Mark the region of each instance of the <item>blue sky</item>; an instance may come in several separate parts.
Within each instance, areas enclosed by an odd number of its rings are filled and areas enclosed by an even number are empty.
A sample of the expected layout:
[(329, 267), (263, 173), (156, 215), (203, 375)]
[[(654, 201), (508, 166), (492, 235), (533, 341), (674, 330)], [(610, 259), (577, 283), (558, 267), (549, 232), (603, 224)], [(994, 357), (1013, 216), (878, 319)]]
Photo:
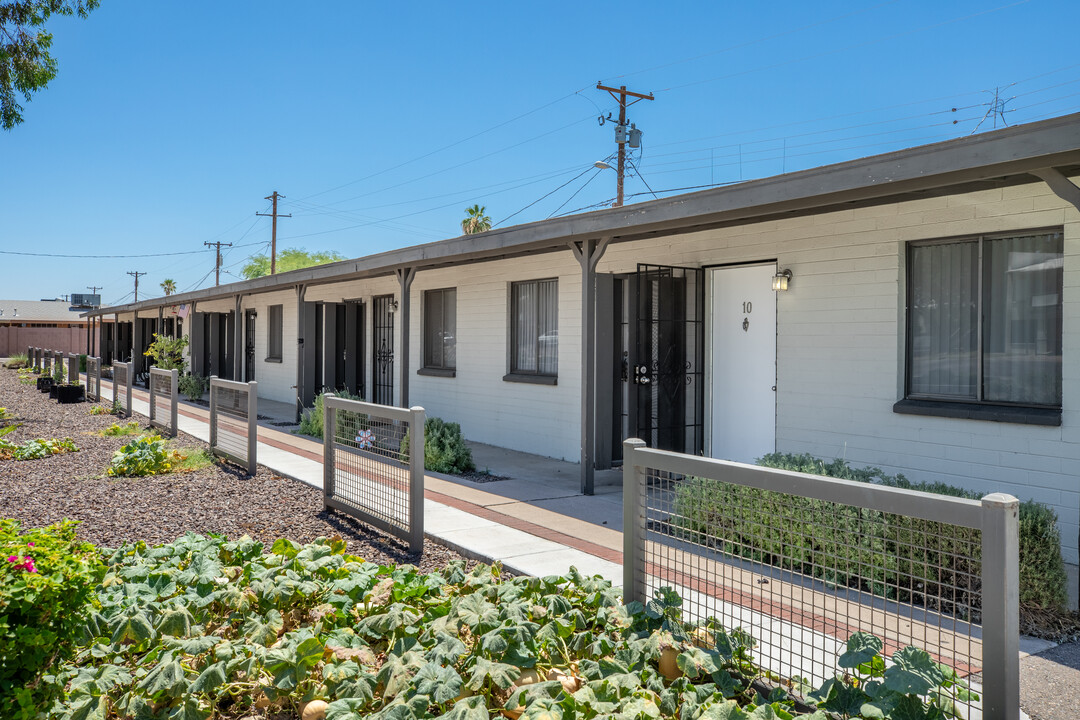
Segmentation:
[(133, 280), (126, 271), (141, 271), (140, 298), (161, 294), (158, 284), (168, 276), (183, 290), (213, 285), (213, 255), (203, 241), (230, 241), (221, 282), (234, 281), (247, 255), (264, 250), (270, 239), (267, 194), (282, 192), (278, 246), (341, 251), (347, 258), (457, 236), (466, 207), (478, 202), (501, 227), (611, 203), (616, 173), (591, 167), (614, 152), (613, 124), (598, 125), (597, 116), (618, 110), (596, 81), (656, 94), (631, 108), (629, 116), (644, 132), (643, 152), (634, 158), (641, 175), (627, 180), (628, 203), (691, 188), (768, 176), (970, 134), (988, 111), (995, 87), (1001, 87), (1010, 125), (1080, 111), (1080, 62), (1072, 50), (1080, 3), (1053, 0), (645, 3), (316, 3), (105, 0), (87, 20), (61, 19), (52, 23), (60, 74), (24, 108), (24, 124), (0, 135), (0, 251), (65, 255), (127, 255), (125, 259), (0, 255), (0, 297), (33, 300), (101, 287), (105, 304), (131, 301)]

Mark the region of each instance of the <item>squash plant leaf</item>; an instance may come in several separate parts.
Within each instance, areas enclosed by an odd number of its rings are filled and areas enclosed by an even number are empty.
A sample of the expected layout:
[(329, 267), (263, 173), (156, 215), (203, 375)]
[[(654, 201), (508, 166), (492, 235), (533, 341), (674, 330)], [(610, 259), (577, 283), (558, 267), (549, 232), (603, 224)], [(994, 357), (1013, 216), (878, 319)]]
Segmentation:
[(187, 637), (191, 635), (191, 628), (194, 623), (194, 619), (187, 607), (180, 605), (171, 607), (163, 613), (157, 624), (157, 631), (163, 635), (169, 635), (177, 637)]
[(417, 694), (430, 696), (437, 705), (444, 705), (458, 697), (462, 690), (464, 683), (459, 674), (451, 667), (444, 667), (429, 662), (418, 671), (414, 679)]
[[(490, 718), (483, 696), (475, 696), (458, 700), (449, 711), (441, 716), (442, 720), (487, 720)], [(331, 718), (328, 713), (327, 720), (335, 720), (337, 719)]]
[(284, 627), (283, 615), (276, 609), (271, 609), (265, 616), (261, 617), (257, 615), (250, 616), (244, 624), (241, 631), (248, 641), (268, 647), (278, 640), (278, 634)]
[(182, 665), (169, 654), (158, 664), (138, 683), (138, 687), (144, 691), (150, 696), (156, 698), (160, 696), (179, 697), (187, 690), (189, 685)]
[(153, 639), (155, 635), (153, 627), (145, 612), (136, 607), (132, 607), (114, 617), (108, 626), (112, 633), (111, 640), (112, 644), (125, 643), (138, 644)]
[(892, 659), (894, 664), (885, 670), (883, 685), (885, 689), (905, 695), (911, 694), (924, 696), (944, 681), (944, 675), (938, 665), (925, 650), (909, 646), (893, 654)]
[(511, 687), (520, 674), (520, 670), (514, 666), (489, 660), (480, 656), (471, 670), (469, 679), (466, 685), (470, 690), (477, 692), (482, 689), (486, 681), (490, 680), (491, 684), (496, 687), (504, 690)]
[(847, 642), (846, 650), (838, 659), (838, 665), (843, 668), (854, 668), (869, 662), (881, 653), (883, 646), (882, 640), (867, 632), (857, 632), (850, 636)]

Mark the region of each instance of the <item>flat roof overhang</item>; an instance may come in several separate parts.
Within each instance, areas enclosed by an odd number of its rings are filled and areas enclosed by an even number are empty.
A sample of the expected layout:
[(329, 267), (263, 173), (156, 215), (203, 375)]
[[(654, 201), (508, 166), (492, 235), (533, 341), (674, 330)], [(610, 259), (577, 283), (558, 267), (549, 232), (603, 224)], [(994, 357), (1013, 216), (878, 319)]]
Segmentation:
[(787, 174), (626, 206), (520, 225), (214, 287), (90, 311), (83, 316), (109, 315), (234, 296), (276, 291), (300, 285), (317, 285), (388, 275), (400, 268), (427, 269), (532, 254), (565, 250), (571, 242), (610, 237), (610, 243), (689, 233), (713, 228), (929, 196), (1043, 181), (1031, 173), (1052, 168), (1069, 177), (1080, 172), (1080, 113), (1047, 120)]

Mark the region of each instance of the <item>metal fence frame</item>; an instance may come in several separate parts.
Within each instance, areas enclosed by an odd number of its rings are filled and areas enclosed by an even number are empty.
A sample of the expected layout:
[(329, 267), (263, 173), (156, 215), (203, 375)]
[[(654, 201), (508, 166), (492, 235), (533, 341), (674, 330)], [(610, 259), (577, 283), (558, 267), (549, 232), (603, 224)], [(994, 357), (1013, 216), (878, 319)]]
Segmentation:
[(72, 385), (78, 384), (79, 378), (79, 355), (75, 353), (68, 353), (66, 356), (68, 364), (68, 383)]
[(86, 395), (89, 400), (96, 401), (101, 401), (101, 358), (97, 356), (91, 356), (87, 355), (86, 384)]
[[(257, 382), (253, 381), (246, 383), (221, 379), (215, 376), (210, 376), (209, 444), (213, 454), (227, 459), (247, 468), (249, 475), (254, 476), (257, 472)], [(218, 392), (223, 389), (247, 394), (246, 414), (247, 426), (247, 457), (243, 458), (219, 446), (219, 418), (220, 414)]]
[(690, 476), (951, 525), (981, 530), (982, 670), (982, 717), (987, 720), (1019, 720), (1019, 622), (1018, 499), (1003, 493), (990, 494), (977, 501), (712, 459), (647, 448), (642, 440), (629, 439), (624, 442), (623, 488), (624, 600), (646, 602), (647, 578), (645, 539), (650, 531), (642, 498), (650, 470), (669, 476)]
[[(131, 417), (133, 413), (132, 403), (133, 371), (133, 362), (121, 362), (115, 361), (112, 363), (113, 387), (113, 397), (114, 403), (120, 400), (121, 390), (125, 398), (121, 403), (121, 409), (125, 417)], [(117, 369), (123, 369), (126, 379), (123, 388), (119, 387), (117, 380)]]
[[(149, 425), (161, 428), (171, 437), (175, 437), (178, 432), (178, 369), (165, 370), (150, 366), (148, 379), (149, 393)], [(166, 381), (168, 385), (168, 393), (162, 393), (156, 390), (154, 381), (156, 377)], [(163, 404), (168, 413), (168, 419), (163, 421), (159, 416), (158, 408), (159, 403)], [(164, 403), (161, 402), (164, 396)]]
[(51, 376), (52, 372), (52, 365), (53, 351), (49, 350), (45, 350), (43, 354), (42, 369), (43, 367), (43, 374)]
[[(411, 553), (422, 552), (424, 537), (424, 477), (425, 409), (417, 406), (408, 409), (353, 400), (327, 394), (323, 396), (324, 410), (324, 451), (323, 464), (324, 508), (344, 512), (408, 542)], [(400, 525), (389, 521), (381, 515), (363, 511), (364, 498), (346, 498), (344, 503), (337, 487), (337, 462), (338, 444), (336, 440), (337, 409), (407, 424), (410, 440), (408, 472), (408, 524)]]

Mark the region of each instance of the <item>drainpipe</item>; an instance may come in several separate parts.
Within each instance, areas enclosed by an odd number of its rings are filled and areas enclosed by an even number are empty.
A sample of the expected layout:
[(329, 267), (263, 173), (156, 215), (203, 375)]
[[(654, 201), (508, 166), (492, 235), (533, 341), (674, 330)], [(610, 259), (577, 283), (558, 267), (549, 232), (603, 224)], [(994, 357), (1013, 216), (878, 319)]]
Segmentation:
[(570, 242), (570, 247), (582, 270), (582, 288), (581, 307), (582, 311), (581, 364), (581, 423), (580, 434), (581, 440), (580, 455), (581, 493), (587, 495), (594, 495), (595, 406), (596, 350), (596, 313), (595, 270), (611, 239), (606, 237), (599, 240), (586, 240)]
[(400, 407), (409, 408), (409, 398), (410, 316), (411, 285), (416, 275), (416, 268), (400, 268), (395, 271), (399, 283), (400, 295), (399, 314), (401, 318), (400, 324), (401, 334), (401, 346), (399, 367), (400, 377)]

